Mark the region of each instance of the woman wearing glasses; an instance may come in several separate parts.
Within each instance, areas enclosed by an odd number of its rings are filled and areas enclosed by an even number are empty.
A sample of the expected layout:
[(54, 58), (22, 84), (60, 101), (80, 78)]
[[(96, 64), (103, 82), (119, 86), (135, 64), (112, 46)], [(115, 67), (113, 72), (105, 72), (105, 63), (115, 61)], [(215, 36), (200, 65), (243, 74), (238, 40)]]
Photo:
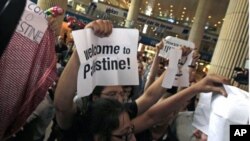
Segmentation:
[(93, 135), (94, 139), (94, 141), (136, 141), (133, 131), (134, 131), (134, 127), (132, 123), (124, 105), (116, 100), (104, 98), (105, 99), (101, 98), (97, 100), (91, 105), (91, 112), (88, 114), (90, 118), (89, 120), (90, 122), (90, 129)]

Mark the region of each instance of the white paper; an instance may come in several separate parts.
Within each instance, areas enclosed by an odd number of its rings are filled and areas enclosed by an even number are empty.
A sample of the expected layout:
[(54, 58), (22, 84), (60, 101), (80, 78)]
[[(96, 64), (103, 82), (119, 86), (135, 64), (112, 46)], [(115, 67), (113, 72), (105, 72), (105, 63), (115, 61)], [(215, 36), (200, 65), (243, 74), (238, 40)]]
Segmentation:
[(212, 112), (210, 116), (210, 120), (211, 124), (210, 122), (209, 126), (208, 141), (229, 141), (229, 133), (230, 133), (229, 129), (229, 125), (230, 125), (229, 121), (220, 116), (219, 116)]
[(159, 55), (160, 56), (164, 58), (169, 58), (170, 53), (168, 52), (171, 50), (175, 48), (177, 48), (181, 46), (184, 46), (189, 47), (193, 49), (195, 48), (195, 46), (193, 42), (189, 41), (174, 37), (168, 36), (164, 39), (164, 48), (160, 50)]
[(175, 86), (184, 87), (188, 87), (190, 83), (189, 82), (189, 68), (187, 67), (181, 67), (181, 76), (179, 76), (175, 75), (175, 79), (172, 85)]
[(236, 87), (225, 85), (224, 87), (226, 90), (228, 94), (228, 97), (226, 97), (219, 95), (214, 95), (212, 101), (212, 112), (228, 120), (241, 124), (247, 123), (249, 117), (248, 112), (249, 114), (249, 109), (250, 105), (249, 100), (249, 94), (246, 92)]
[(192, 125), (196, 128), (203, 132), (203, 133), (208, 134), (209, 128), (209, 122), (210, 114), (211, 110), (210, 112), (211, 107), (209, 106), (211, 106), (212, 92), (208, 93), (202, 93), (200, 94), (198, 103), (196, 108), (195, 111), (194, 117)]
[[(186, 57), (182, 57), (181, 55), (182, 53), (179, 54), (174, 51), (175, 50), (181, 50), (180, 47), (180, 46), (184, 46), (189, 47), (192, 49), (195, 47), (193, 42), (181, 39), (175, 37), (167, 36), (164, 41), (164, 48), (160, 50), (159, 55), (160, 56), (170, 60), (169, 61), (168, 71), (164, 77), (163, 83), (162, 86), (166, 88), (172, 88), (172, 86), (188, 87), (189, 85), (189, 70), (188, 65), (190, 65), (192, 61), (192, 56), (193, 52), (192, 52)], [(183, 64), (178, 63), (179, 61), (183, 62)]]
[[(139, 34), (138, 30), (134, 29), (125, 29), (113, 28), (112, 33), (109, 37), (101, 38), (94, 35), (92, 29), (88, 29), (73, 31), (73, 35), (79, 57), (81, 63), (80, 68), (78, 74), (78, 80), (77, 85), (78, 97), (82, 97), (91, 94), (92, 90), (98, 85), (102, 86), (109, 85), (138, 85), (139, 82), (137, 58), (137, 49)], [(93, 49), (95, 53), (92, 53)], [(95, 64), (95, 67), (92, 65)]]
[[(203, 119), (208, 117), (207, 116), (208, 115), (202, 114), (206, 116), (203, 116), (196, 115), (193, 117), (197, 117), (193, 124), (197, 128), (201, 130), (205, 133), (208, 135), (208, 141), (229, 141), (230, 131), (230, 125), (237, 124), (248, 124), (250, 110), (250, 97), (248, 93), (236, 87), (227, 85), (224, 85), (224, 87), (227, 93), (228, 93), (228, 97), (225, 97), (219, 94), (215, 94), (212, 96), (211, 107), (209, 111), (209, 108), (203, 108), (204, 113), (210, 113), (208, 126), (203, 125), (207, 122), (203, 122), (203, 124), (197, 124), (197, 119), (199, 122), (204, 121), (208, 121)], [(203, 129), (207, 126), (208, 127), (208, 133), (206, 133), (207, 129), (203, 130), (201, 129)]]
[(48, 26), (48, 22), (46, 19), (46, 15), (45, 15), (43, 10), (34, 3), (28, 0), (27, 0), (25, 9), (22, 16), (16, 29), (16, 33), (17, 32), (28, 38), (33, 41), (34, 41), (39, 44), (41, 41)]
[(178, 62), (181, 57), (182, 53), (183, 52), (179, 49), (178, 49), (174, 48), (176, 49), (172, 49), (168, 52), (170, 52), (169, 57), (170, 58), (169, 63), (166, 74), (165, 75), (162, 83), (162, 87), (167, 88), (172, 88), (173, 82), (174, 82), (176, 77), (175, 77), (178, 71)]

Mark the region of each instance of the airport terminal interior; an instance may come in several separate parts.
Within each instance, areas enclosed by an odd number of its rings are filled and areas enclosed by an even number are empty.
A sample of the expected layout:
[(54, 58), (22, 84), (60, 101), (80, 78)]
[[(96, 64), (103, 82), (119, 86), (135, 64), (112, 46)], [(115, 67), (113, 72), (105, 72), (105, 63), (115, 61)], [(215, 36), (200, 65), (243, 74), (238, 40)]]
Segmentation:
[[(196, 124), (203, 126), (201, 122), (217, 121), (223, 121), (220, 126), (225, 123), (225, 129), (228, 123), (243, 124), (250, 124), (250, 111), (244, 110), (250, 107), (249, 80), (249, 0), (22, 0), (30, 3), (24, 10), (27, 18), (15, 21), (19, 28), (12, 28), (14, 36), (7, 36), (8, 30), (3, 27), (9, 24), (0, 24), (0, 36), (5, 36), (10, 42), (6, 44), (5, 52), (0, 50), (0, 92), (0, 141), (71, 141), (83, 139), (89, 141), (207, 141), (212, 130), (219, 131), (209, 127), (198, 129)], [(100, 85), (93, 85), (92, 93), (83, 97), (78, 97), (79, 80), (83, 79), (79, 77), (83, 64), (76, 53), (77, 49), (72, 32), (84, 29), (86, 25), (98, 19), (111, 21), (113, 28), (132, 29), (137, 29), (139, 33), (136, 51), (137, 63), (127, 61), (138, 68), (138, 85), (125, 85), (119, 84), (106, 86), (104, 81)], [(159, 44), (170, 38), (188, 42), (194, 47), (185, 51), (186, 47), (181, 46), (180, 57), (186, 59), (183, 64), (180, 59), (176, 62), (179, 71), (170, 78), (176, 82), (179, 77), (188, 81), (188, 85), (184, 87), (176, 85), (161, 92), (160, 82), (164, 81), (163, 76), (173, 74), (166, 71), (171, 70), (169, 58), (159, 57)], [(32, 42), (36, 39), (19, 35), (19, 29), (24, 30), (24, 25), (18, 26), (23, 22), (33, 22), (25, 11), (39, 13), (45, 13), (46, 27), (43, 37), (39, 42)], [(218, 112), (227, 113), (225, 120), (223, 115), (212, 115), (214, 111), (212, 101), (217, 98), (217, 94), (225, 95), (225, 92), (240, 93), (239, 99), (219, 103)], [(94, 56), (100, 46), (92, 44), (92, 48), (84, 50), (86, 62), (94, 55), (91, 70), (91, 76), (99, 70)], [(114, 110), (93, 110), (97, 98), (102, 100), (102, 96), (114, 102), (117, 106), (109, 108)], [(7, 3), (3, 5), (0, 1), (0, 21), (14, 21), (7, 15), (11, 10), (7, 8), (16, 3)], [(219, 136), (210, 136), (210, 141), (223, 141), (217, 139), (221, 137), (225, 141), (229, 141), (227, 134), (223, 131), (214, 133)], [(227, 110), (223, 111), (221, 107), (232, 109), (240, 105), (240, 112), (232, 113)], [(182, 55), (189, 51), (193, 53), (189, 64), (185, 66), (188, 56)], [(145, 124), (141, 121), (154, 117), (154, 113), (165, 117), (156, 116), (157, 123), (150, 119)], [(91, 112), (95, 112), (111, 118), (94, 117)], [(101, 109), (106, 107), (100, 105), (110, 101), (106, 100), (98, 106)], [(34, 11), (29, 10), (35, 2)], [(181, 76), (183, 70), (189, 75)], [(100, 131), (93, 129), (92, 127), (100, 127)], [(42, 22), (35, 26), (41, 28)], [(98, 80), (94, 77), (91, 84)], [(238, 105), (231, 102), (239, 101)], [(223, 85), (224, 82), (232, 86)], [(25, 47), (22, 51), (19, 46)], [(99, 121), (94, 125), (94, 120)], [(17, 16), (17, 10), (13, 17)], [(108, 24), (102, 20), (102, 24)], [(183, 65), (186, 69), (181, 70)], [(82, 129), (83, 123), (86, 128)], [(162, 111), (164, 106), (168, 107)], [(150, 125), (150, 128), (143, 128)], [(53, 44), (53, 49), (49, 48)], [(118, 100), (122, 97), (122, 102)], [(231, 104), (227, 108), (226, 104)]]
[[(74, 17), (86, 23), (94, 19), (106, 19), (111, 20), (115, 27), (122, 27), (136, 28), (140, 31), (139, 52), (145, 52), (148, 57), (152, 58), (155, 53), (154, 45), (160, 41), (160, 40), (169, 36), (175, 37), (186, 40), (193, 40), (201, 55), (197, 67), (198, 71), (197, 75), (198, 79), (206, 73), (210, 67), (211, 63), (219, 37), (223, 23), (225, 22), (226, 12), (230, 12), (229, 7), (229, 0), (222, 0), (218, 1), (210, 0), (206, 3), (198, 0), (139, 0), (135, 2), (132, 0), (97, 0), (92, 2), (91, 0), (68, 0), (66, 16)], [(237, 68), (248, 69), (248, 54), (246, 49), (242, 58), (230, 65), (231, 70), (216, 70), (224, 75), (232, 78), (237, 72)], [(72, 23), (65, 21), (62, 28), (61, 35), (62, 35), (66, 32), (74, 30), (72, 28), (68, 30), (68, 24)], [(244, 83), (241, 87), (246, 90), (249, 88)], [(244, 27), (243, 27), (241, 31), (237, 31), (238, 27), (236, 27), (235, 32), (244, 32)], [(248, 37), (248, 34), (238, 34), (242, 37), (244, 36)], [(228, 21), (228, 24), (232, 22), (237, 22), (235, 21)], [(248, 24), (244, 22), (244, 26), (247, 26)], [(238, 58), (239, 53), (234, 57)], [(224, 30), (229, 30), (226, 26)], [(245, 27), (245, 31), (249, 32)], [(224, 67), (227, 68), (226, 66), (221, 67), (220, 69)]]

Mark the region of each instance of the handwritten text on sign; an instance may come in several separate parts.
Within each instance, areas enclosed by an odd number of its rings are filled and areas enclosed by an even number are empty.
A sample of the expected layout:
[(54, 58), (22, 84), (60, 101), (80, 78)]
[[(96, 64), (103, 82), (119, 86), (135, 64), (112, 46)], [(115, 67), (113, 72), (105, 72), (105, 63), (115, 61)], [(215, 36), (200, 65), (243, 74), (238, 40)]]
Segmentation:
[(160, 52), (159, 56), (161, 56), (165, 58), (168, 58), (169, 56), (169, 51), (172, 49), (177, 48), (181, 46), (184, 46), (189, 47), (193, 49), (195, 48), (195, 46), (193, 42), (189, 41), (174, 37), (168, 36), (164, 39), (164, 48), (160, 50)]
[(182, 56), (182, 51), (180, 47), (181, 46), (185, 46), (192, 49), (193, 51), (194, 47), (195, 47), (193, 42), (181, 39), (175, 37), (167, 36), (164, 40), (164, 48), (160, 50), (159, 56), (170, 60), (169, 61), (168, 70), (165, 76), (163, 81), (162, 86), (166, 88), (172, 88), (172, 86), (176, 86), (185, 87), (189, 86), (189, 76), (188, 65), (190, 65), (192, 61), (192, 53), (191, 53), (187, 56)]
[(44, 13), (42, 9), (35, 4), (30, 1), (27, 1), (25, 9), (17, 27), (16, 32), (17, 32), (37, 43), (40, 43), (41, 39), (42, 40), (44, 33), (46, 30), (48, 25), (45, 14)]
[(94, 35), (92, 29), (87, 29), (75, 31), (74, 30), (73, 35), (74, 39), (81, 64), (78, 74), (78, 81), (77, 86), (78, 96), (80, 97), (90, 95), (95, 86), (100, 85), (104, 86), (111, 85), (138, 85), (138, 80), (137, 55), (137, 47), (139, 34), (138, 30), (130, 29), (116, 29), (114, 28), (111, 35), (108, 37), (101, 38)]

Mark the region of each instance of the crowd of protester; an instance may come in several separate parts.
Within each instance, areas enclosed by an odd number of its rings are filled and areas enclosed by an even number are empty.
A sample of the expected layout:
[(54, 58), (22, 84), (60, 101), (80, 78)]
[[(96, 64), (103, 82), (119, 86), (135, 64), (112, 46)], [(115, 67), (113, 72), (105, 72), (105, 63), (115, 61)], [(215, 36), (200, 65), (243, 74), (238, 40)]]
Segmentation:
[[(163, 47), (163, 40), (155, 45), (156, 50), (153, 57), (148, 57), (147, 52), (137, 52), (137, 60), (131, 60), (138, 63), (138, 75), (139, 85), (118, 85), (96, 86), (90, 95), (73, 100), (77, 93), (77, 80), (80, 61), (73, 39), (68, 39), (67, 36), (58, 36), (56, 44), (54, 48), (57, 60), (56, 65), (56, 73), (58, 78), (48, 89), (44, 98), (27, 119), (23, 127), (17, 132), (10, 137), (5, 138), (0, 136), (0, 140), (15, 141), (116, 141), (187, 141), (195, 138), (198, 140), (203, 141), (207, 139), (207, 135), (191, 127), (192, 116), (195, 108), (195, 103), (197, 99), (196, 95), (202, 92), (215, 92), (225, 96), (227, 95), (225, 90), (221, 85), (228, 82), (226, 78), (213, 74), (209, 74), (200, 80), (196, 80), (195, 74), (196, 68), (196, 64), (199, 58), (198, 52), (194, 51), (192, 58), (192, 62), (189, 66), (189, 78), (190, 86), (183, 88), (175, 86), (169, 89), (163, 88), (161, 85), (168, 70), (169, 60), (163, 58), (159, 56), (160, 51)], [(96, 20), (87, 24), (84, 28), (89, 28), (93, 30), (94, 34), (99, 37), (108, 37), (112, 32), (113, 26), (111, 22), (107, 20)], [(187, 57), (192, 51), (189, 47), (181, 46), (182, 57)], [(89, 6), (87, 13), (91, 14), (95, 11), (96, 3), (92, 2)], [(49, 30), (54, 30), (54, 24), (53, 19), (49, 19)]]
[[(113, 86), (96, 86), (91, 95), (84, 97), (73, 102), (73, 99), (76, 94), (77, 82), (77, 76), (80, 63), (78, 54), (74, 46), (74, 41), (64, 39), (59, 35), (58, 42), (55, 47), (57, 58), (57, 72), (59, 80), (50, 87), (45, 98), (27, 120), (25, 126), (13, 137), (7, 140), (27, 140), (40, 141), (44, 140), (47, 133), (47, 141), (57, 141), (81, 141), (135, 141), (182, 141), (177, 134), (178, 127), (176, 126), (179, 124), (177, 120), (181, 112), (188, 111), (187, 108), (198, 93), (211, 91), (220, 93), (226, 95), (225, 90), (217, 84), (226, 83), (226, 79), (216, 75), (208, 75), (201, 80), (195, 81), (195, 67), (190, 66), (190, 82), (193, 83), (190, 87), (179, 89), (175, 86), (168, 90), (160, 86), (162, 82), (168, 66), (168, 60), (162, 58), (158, 56), (160, 49), (164, 46), (162, 41), (156, 45), (156, 55), (151, 59), (144, 53), (138, 53), (137, 58), (138, 65), (139, 85)], [(113, 26), (111, 22), (106, 20), (96, 20), (86, 25), (85, 28), (91, 28), (94, 32), (96, 36), (105, 37), (111, 34)], [(194, 52), (192, 64), (196, 64), (200, 55)], [(185, 47), (182, 47), (182, 55), (187, 55), (192, 51)], [(46, 132), (49, 127), (51, 132)], [(194, 105), (191, 109), (194, 110)]]

